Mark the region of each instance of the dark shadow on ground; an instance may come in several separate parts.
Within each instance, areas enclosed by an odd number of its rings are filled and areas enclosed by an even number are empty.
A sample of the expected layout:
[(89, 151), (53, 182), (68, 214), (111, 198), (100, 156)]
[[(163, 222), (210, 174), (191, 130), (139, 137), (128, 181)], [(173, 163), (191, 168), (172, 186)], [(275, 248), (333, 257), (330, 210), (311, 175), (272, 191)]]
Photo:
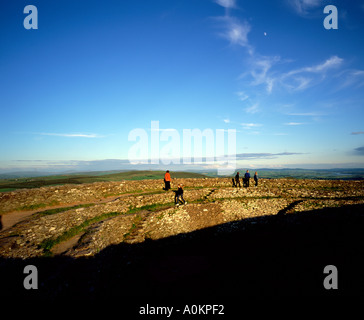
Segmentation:
[(291, 203), (286, 207), (278, 212), (277, 215), (278, 216), (284, 215), (294, 208), (297, 205), (302, 202), (304, 201), (302, 200), (297, 200)]
[[(364, 205), (355, 205), (336, 208), (330, 208), (301, 213), (262, 217), (234, 222), (154, 241), (148, 240), (143, 243), (130, 245), (122, 244), (108, 247), (94, 257), (74, 259), (63, 256), (50, 258), (18, 259), (0, 259), (0, 296), (12, 299), (115, 299), (145, 296), (156, 297), (178, 297), (261, 296), (293, 296), (362, 295), (364, 262)], [(338, 270), (338, 290), (326, 290), (322, 284), (326, 276), (323, 272), (325, 265), (335, 265)], [(23, 281), (27, 275), (23, 273), (24, 267), (31, 264), (38, 268), (38, 290), (24, 290)]]

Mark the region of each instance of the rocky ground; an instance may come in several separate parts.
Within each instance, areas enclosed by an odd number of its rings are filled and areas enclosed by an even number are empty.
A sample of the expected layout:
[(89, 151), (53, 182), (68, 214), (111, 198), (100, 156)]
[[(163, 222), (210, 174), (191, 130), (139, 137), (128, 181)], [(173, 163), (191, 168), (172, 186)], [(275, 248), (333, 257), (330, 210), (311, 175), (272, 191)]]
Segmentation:
[[(172, 190), (164, 191), (160, 180), (129, 181), (43, 187), (38, 189), (24, 189), (0, 194), (1, 229), (0, 234), (0, 257), (25, 259), (34, 257), (62, 255), (72, 257), (93, 256), (109, 246), (124, 243), (131, 244), (144, 242), (146, 239), (155, 240), (219, 225), (223, 226), (228, 222), (265, 216), (294, 213), (332, 207), (339, 207), (364, 203), (364, 181), (339, 181), (282, 179), (260, 180), (257, 188), (252, 182), (249, 188), (232, 188), (230, 179), (218, 178), (209, 179), (180, 179), (172, 181)], [(184, 197), (188, 204), (178, 206), (174, 205), (174, 191), (177, 183), (184, 183)]]
[[(212, 297), (213, 304), (234, 302), (233, 306), (239, 313), (245, 296), (289, 297), (294, 296), (362, 295), (364, 276), (360, 273), (364, 266), (364, 181), (331, 181), (284, 179), (261, 179), (258, 187), (232, 188), (230, 179), (180, 179), (172, 181), (172, 190), (163, 191), (163, 180), (107, 182), (78, 185), (51, 186), (37, 189), (26, 189), (0, 194), (0, 293), (1, 301), (57, 300), (101, 300), (114, 301), (123, 312), (128, 309), (133, 312), (156, 297), (175, 303), (188, 297), (191, 304), (197, 304), (203, 298)], [(337, 267), (339, 276), (339, 290), (328, 290), (323, 287), (324, 269), (328, 264)], [(24, 269), (30, 265), (37, 267), (38, 290), (26, 290)], [(178, 183), (184, 183), (186, 204), (178, 206), (174, 205), (174, 191)]]

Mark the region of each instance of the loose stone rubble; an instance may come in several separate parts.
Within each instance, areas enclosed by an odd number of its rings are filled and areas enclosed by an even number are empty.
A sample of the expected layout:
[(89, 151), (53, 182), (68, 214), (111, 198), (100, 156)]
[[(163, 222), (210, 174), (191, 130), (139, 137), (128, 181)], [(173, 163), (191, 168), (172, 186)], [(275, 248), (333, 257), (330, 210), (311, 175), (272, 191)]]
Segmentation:
[[(17, 223), (0, 231), (0, 257), (23, 258), (37, 257), (47, 254), (62, 254), (76, 258), (96, 254), (110, 245), (123, 243), (130, 244), (142, 242), (148, 239), (154, 240), (243, 219), (249, 219), (269, 215), (297, 213), (317, 209), (364, 203), (364, 181), (340, 181), (281, 179), (260, 179), (258, 188), (252, 182), (250, 188), (232, 188), (230, 178), (207, 178), (205, 179), (180, 179), (172, 181), (172, 190), (176, 188), (177, 183), (183, 183), (185, 187), (184, 197), (188, 204), (175, 206), (173, 191), (162, 191), (163, 181), (157, 180), (106, 182), (78, 185), (51, 186), (34, 189), (23, 189), (0, 194), (0, 215), (4, 219), (23, 211), (28, 214)], [(44, 211), (52, 208), (59, 208), (58, 212)], [(77, 236), (76, 243), (68, 240)]]

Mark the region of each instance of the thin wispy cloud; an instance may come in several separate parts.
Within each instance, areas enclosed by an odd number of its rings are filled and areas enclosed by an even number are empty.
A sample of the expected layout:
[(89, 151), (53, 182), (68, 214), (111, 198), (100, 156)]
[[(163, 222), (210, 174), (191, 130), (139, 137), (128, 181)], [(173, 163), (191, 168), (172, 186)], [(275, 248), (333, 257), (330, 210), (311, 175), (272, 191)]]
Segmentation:
[[(258, 86), (262, 85), (265, 86), (266, 92), (269, 94), (273, 92), (274, 87), (278, 88), (279, 87), (292, 92), (299, 91), (303, 91), (310, 87), (317, 85), (324, 81), (327, 77), (327, 73), (342, 66), (344, 59), (337, 56), (333, 56), (318, 64), (294, 69), (287, 72), (283, 72), (274, 67), (280, 64), (286, 64), (291, 61), (285, 61), (278, 56), (267, 57), (260, 57), (257, 55), (251, 57), (251, 62), (252, 68), (250, 72), (242, 74), (241, 78), (248, 76), (250, 76), (250, 86)], [(363, 76), (363, 82), (364, 80), (364, 71), (363, 75), (358, 71), (357, 77)]]
[(336, 67), (342, 64), (344, 60), (341, 58), (337, 56), (332, 56), (323, 63), (316, 65), (312, 67), (307, 67), (302, 71), (309, 72), (315, 72), (313, 73), (321, 72), (325, 71), (334, 67)]
[(295, 85), (290, 87), (292, 88), (292, 90), (296, 91), (300, 91), (304, 90), (308, 88), (313, 79), (312, 78), (304, 77), (297, 77), (293, 80), (295, 80)]
[(250, 32), (251, 28), (248, 22), (245, 21), (242, 23), (230, 18), (228, 29), (226, 35), (229, 41), (233, 44), (237, 44), (243, 46), (247, 46), (248, 44), (248, 33)]
[(105, 136), (103, 136), (98, 134), (90, 133), (92, 134), (76, 133), (38, 133), (41, 135), (50, 136), (54, 136), (72, 138), (101, 138)]
[(352, 132), (351, 135), (359, 135), (364, 134), (364, 131), (360, 131), (356, 132)]
[(242, 91), (240, 91), (236, 93), (238, 96), (240, 101), (244, 101), (248, 99), (250, 97)]
[(333, 56), (321, 63), (312, 66), (308, 66), (292, 70), (281, 75), (277, 80), (282, 86), (293, 91), (302, 91), (314, 85), (317, 85), (322, 82), (326, 78), (326, 74), (330, 71), (340, 67), (345, 60), (337, 56)]
[(236, 6), (235, 0), (215, 0), (216, 3), (223, 7), (228, 8), (235, 8)]
[(287, 2), (294, 10), (298, 15), (302, 16), (306, 16), (314, 9), (316, 9), (322, 5), (323, 1), (321, 0), (287, 0)]
[(287, 152), (283, 152), (281, 153), (246, 153), (236, 154), (237, 161), (238, 160), (242, 160), (261, 159), (272, 159), (276, 158), (280, 156), (285, 156), (300, 155), (304, 153)]
[(251, 106), (246, 108), (245, 107), (245, 111), (250, 114), (254, 114), (258, 112), (259, 112), (259, 103), (256, 103)]
[(241, 126), (242, 124), (243, 128), (248, 130), (254, 128), (263, 126), (261, 125), (263, 124), (255, 123), (242, 123)]
[(347, 69), (336, 75), (336, 78), (340, 80), (341, 82), (340, 89), (343, 89), (349, 87), (359, 88), (363, 86), (364, 86), (364, 70), (354, 69)]
[(364, 145), (363, 147), (359, 147), (354, 149), (354, 154), (362, 156), (364, 156)]
[(215, 2), (226, 9), (224, 16), (216, 17), (213, 19), (221, 24), (220, 28), (224, 31), (218, 33), (219, 36), (227, 40), (231, 45), (235, 45), (247, 48), (249, 53), (252, 55), (253, 49), (248, 40), (248, 35), (251, 30), (251, 26), (247, 20), (240, 20), (230, 14), (228, 9), (232, 9), (236, 8), (236, 4), (235, 0), (215, 0)]
[(280, 57), (276, 56), (271, 57), (267, 56), (252, 55), (250, 59), (251, 61), (252, 68), (249, 73), (252, 79), (251, 85), (256, 86), (261, 85), (265, 85), (267, 93), (272, 93), (274, 83), (276, 80), (274, 75), (269, 73), (271, 69), (276, 63), (280, 61)]
[(311, 117), (309, 116), (314, 117), (320, 116), (324, 115), (322, 113), (314, 112), (307, 112), (305, 113), (287, 113), (287, 115), (294, 116)]
[(284, 125), (291, 126), (297, 126), (302, 125), (305, 123), (291, 122), (287, 122), (289, 123), (284, 123)]
[(248, 48), (250, 53), (252, 49), (249, 43), (248, 39), (248, 35), (251, 30), (250, 24), (246, 21), (241, 21), (234, 17), (227, 15), (220, 17), (216, 18), (216, 20), (222, 23), (222, 27), (223, 31), (218, 33), (220, 37), (225, 39), (232, 45), (236, 45)]
[(284, 73), (284, 77), (288, 77), (292, 76), (296, 74), (305, 73), (323, 73), (327, 71), (332, 68), (338, 67), (342, 64), (344, 60), (341, 58), (337, 56), (333, 56), (323, 62), (316, 65), (312, 66), (305, 67), (293, 70), (285, 74)]

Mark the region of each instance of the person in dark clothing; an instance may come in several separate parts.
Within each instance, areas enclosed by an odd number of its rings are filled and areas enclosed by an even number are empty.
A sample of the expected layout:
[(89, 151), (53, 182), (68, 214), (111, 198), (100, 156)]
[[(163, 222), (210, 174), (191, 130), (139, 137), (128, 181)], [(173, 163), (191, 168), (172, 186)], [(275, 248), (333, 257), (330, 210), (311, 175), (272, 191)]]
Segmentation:
[(179, 200), (180, 197), (181, 199), (182, 204), (186, 204), (187, 202), (184, 200), (183, 195), (183, 186), (184, 185), (180, 184), (179, 183), (178, 188), (175, 194), (175, 204), (178, 205), (179, 205), (180, 198)]
[(236, 188), (237, 187), (239, 187), (237, 186), (241, 187), (240, 180), (239, 172), (238, 171), (235, 177)]
[(258, 186), (258, 175), (256, 171), (254, 175), (255, 186)]
[(245, 186), (248, 187), (249, 187), (250, 175), (249, 170), (247, 170), (244, 177), (245, 179)]
[(235, 180), (236, 179), (232, 178), (232, 183), (233, 185), (231, 186), (236, 187)]

